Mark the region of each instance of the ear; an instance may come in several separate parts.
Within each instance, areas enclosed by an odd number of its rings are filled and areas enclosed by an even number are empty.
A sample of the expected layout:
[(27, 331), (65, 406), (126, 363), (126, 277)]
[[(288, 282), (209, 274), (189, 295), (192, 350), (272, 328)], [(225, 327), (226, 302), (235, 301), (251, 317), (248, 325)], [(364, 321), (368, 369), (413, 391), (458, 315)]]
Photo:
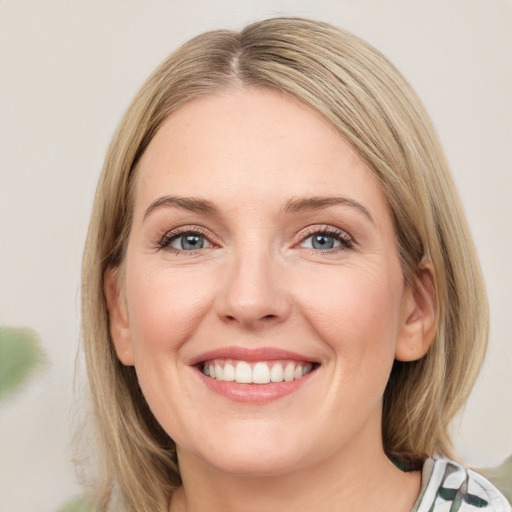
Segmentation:
[(119, 274), (119, 269), (110, 269), (105, 273), (104, 284), (104, 289), (109, 315), (109, 326), (110, 332), (118, 358), (125, 365), (130, 366), (134, 365), (133, 347), (127, 312), (127, 308), (125, 298), (118, 284)]
[(407, 284), (404, 293), (402, 308), (402, 319), (396, 347), (395, 359), (405, 362), (417, 360), (424, 356), (435, 339), (437, 327), (436, 316), (436, 300), (435, 281), (433, 265), (428, 261), (421, 261), (416, 274)]

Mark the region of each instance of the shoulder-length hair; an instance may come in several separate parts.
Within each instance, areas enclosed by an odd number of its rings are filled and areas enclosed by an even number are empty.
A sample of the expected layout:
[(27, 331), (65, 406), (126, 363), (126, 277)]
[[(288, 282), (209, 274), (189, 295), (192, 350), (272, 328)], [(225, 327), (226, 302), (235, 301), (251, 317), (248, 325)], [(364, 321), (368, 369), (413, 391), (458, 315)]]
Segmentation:
[(453, 455), (447, 425), (468, 397), (484, 356), (488, 329), (486, 296), (476, 254), (443, 152), (431, 123), (416, 94), (394, 66), (373, 47), (353, 35), (324, 23), (294, 18), (277, 18), (254, 23), (240, 32), (212, 31), (194, 38), (171, 55), (145, 83), (127, 111), (109, 147), (96, 194), (83, 261), (82, 286), (82, 332), (94, 414), (103, 467), (97, 505), (105, 511), (115, 487), (128, 511), (166, 511), (171, 493), (180, 482), (174, 444), (153, 417), (140, 390), (134, 368), (123, 366), (117, 358), (109, 332), (109, 319), (103, 288), (105, 272), (121, 266), (131, 225), (135, 166), (163, 122), (185, 103), (200, 96), (235, 87), (248, 86), (275, 89), (298, 99), (322, 114), (352, 146), (379, 181), (387, 198), (396, 231), (399, 255), (405, 279), (414, 286), (417, 272), (426, 259), (433, 268), (437, 335), (425, 357), (413, 362), (395, 362), (383, 399), (383, 443), (387, 455), (401, 457), (416, 464), (432, 454)]

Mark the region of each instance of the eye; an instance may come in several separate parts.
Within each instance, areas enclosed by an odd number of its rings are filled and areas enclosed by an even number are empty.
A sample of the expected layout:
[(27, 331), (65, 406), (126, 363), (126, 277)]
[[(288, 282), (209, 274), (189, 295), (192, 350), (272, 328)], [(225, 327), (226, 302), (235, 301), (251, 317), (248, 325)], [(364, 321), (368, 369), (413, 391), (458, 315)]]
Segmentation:
[(158, 246), (163, 249), (168, 249), (174, 252), (187, 252), (196, 251), (213, 247), (213, 245), (204, 234), (198, 231), (187, 231), (178, 233), (174, 232), (168, 233), (164, 236)]
[(194, 233), (187, 233), (180, 235), (176, 236), (169, 244), (169, 246), (178, 249), (187, 251), (200, 249), (211, 246), (204, 236), (200, 234)]
[(318, 229), (304, 238), (300, 244), (300, 247), (311, 249), (318, 251), (334, 251), (352, 248), (352, 240), (348, 234), (340, 230), (333, 228), (327, 229)]

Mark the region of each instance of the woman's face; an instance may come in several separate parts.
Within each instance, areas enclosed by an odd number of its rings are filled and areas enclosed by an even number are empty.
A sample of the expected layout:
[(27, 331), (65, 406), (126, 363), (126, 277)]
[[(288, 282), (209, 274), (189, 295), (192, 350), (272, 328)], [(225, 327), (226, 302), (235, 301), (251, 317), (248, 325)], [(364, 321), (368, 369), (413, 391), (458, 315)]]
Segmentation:
[(159, 130), (138, 164), (133, 222), (124, 267), (121, 297), (116, 297), (112, 277), (107, 280), (111, 328), (118, 355), (124, 364), (134, 365), (145, 397), (157, 420), (178, 445), (180, 463), (190, 458), (223, 470), (246, 474), (278, 474), (297, 467), (306, 467), (335, 456), (380, 448), (381, 400), (395, 355), (410, 343), (410, 325), (414, 319), (414, 296), (404, 284), (390, 212), (379, 184), (348, 144), (320, 115), (302, 103), (273, 91), (246, 88), (193, 100), (174, 113)]

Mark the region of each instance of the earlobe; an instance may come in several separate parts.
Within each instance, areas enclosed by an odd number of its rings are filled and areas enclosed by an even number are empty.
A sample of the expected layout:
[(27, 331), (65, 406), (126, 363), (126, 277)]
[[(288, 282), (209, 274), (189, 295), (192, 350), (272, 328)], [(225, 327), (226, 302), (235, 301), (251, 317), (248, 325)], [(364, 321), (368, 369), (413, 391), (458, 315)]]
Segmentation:
[(112, 340), (119, 360), (125, 365), (130, 366), (134, 365), (133, 349), (125, 299), (119, 289), (118, 282), (118, 271), (111, 269), (105, 273), (104, 284), (104, 291), (106, 299), (109, 316), (109, 327)]
[(425, 355), (435, 339), (437, 327), (436, 323), (436, 297), (434, 271), (431, 263), (422, 261), (414, 279), (407, 285), (404, 294), (402, 315), (403, 315), (397, 342), (395, 358), (404, 362), (417, 360)]

